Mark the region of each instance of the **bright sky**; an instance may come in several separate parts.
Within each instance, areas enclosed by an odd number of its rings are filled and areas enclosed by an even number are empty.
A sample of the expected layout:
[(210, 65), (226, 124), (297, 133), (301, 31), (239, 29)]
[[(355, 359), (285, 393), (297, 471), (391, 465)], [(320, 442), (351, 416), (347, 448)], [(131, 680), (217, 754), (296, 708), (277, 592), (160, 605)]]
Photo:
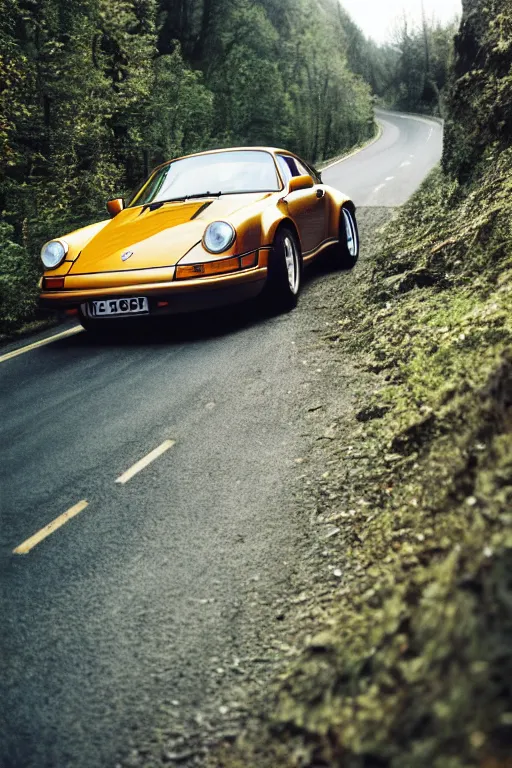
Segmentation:
[[(421, 0), (341, 0), (341, 3), (362, 30), (366, 36), (372, 37), (378, 43), (387, 42), (392, 34), (397, 18), (402, 18), (404, 11), (413, 22), (417, 23), (421, 21)], [(426, 14), (429, 19), (433, 17), (442, 22), (451, 21), (456, 15), (460, 15), (462, 11), (461, 0), (424, 0)]]

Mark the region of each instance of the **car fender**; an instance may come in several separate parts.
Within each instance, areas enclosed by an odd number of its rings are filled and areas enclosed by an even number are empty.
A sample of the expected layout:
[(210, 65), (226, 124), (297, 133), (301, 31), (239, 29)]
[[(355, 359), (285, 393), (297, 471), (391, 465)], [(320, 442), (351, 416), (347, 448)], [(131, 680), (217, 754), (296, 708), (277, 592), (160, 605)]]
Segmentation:
[(279, 204), (264, 211), (262, 217), (262, 244), (271, 245), (274, 241), (277, 230), (283, 224), (288, 222), (292, 225), (294, 230), (297, 232), (297, 227), (293, 220), (289, 215), (285, 207), (281, 209), (281, 205)]
[(253, 207), (238, 211), (231, 216), (226, 218), (234, 227), (237, 234), (236, 242), (233, 249), (233, 253), (243, 253), (248, 252), (271, 245), (278, 227), (285, 220), (289, 220), (285, 206), (281, 209), (279, 201), (275, 202), (275, 197), (269, 204), (269, 200), (261, 201)]
[(326, 193), (330, 202), (329, 209), (328, 232), (328, 238), (338, 238), (339, 234), (340, 216), (341, 208), (347, 204), (355, 215), (356, 208), (352, 200), (345, 194), (331, 187), (326, 187)]
[(61, 237), (53, 238), (67, 242), (68, 248), (65, 259), (57, 268), (49, 270), (44, 270), (45, 274), (47, 273), (54, 277), (67, 275), (83, 249), (97, 233), (109, 223), (111, 219), (107, 219), (73, 231)]
[[(273, 243), (277, 231), (280, 226), (288, 222), (292, 226), (300, 241), (300, 233), (296, 223), (290, 215), (285, 205), (280, 200), (277, 205), (271, 206), (264, 210), (261, 217), (262, 225), (261, 235), (263, 244), (269, 245)], [(339, 231), (340, 209), (345, 205), (350, 205), (355, 214), (355, 206), (349, 197), (345, 194), (333, 188), (325, 186), (324, 188), (329, 201), (328, 224), (328, 238), (337, 238)]]
[(69, 248), (66, 257), (66, 261), (75, 261), (78, 257), (81, 251), (97, 233), (101, 231), (111, 220), (107, 219), (73, 231), (59, 238), (67, 243)]

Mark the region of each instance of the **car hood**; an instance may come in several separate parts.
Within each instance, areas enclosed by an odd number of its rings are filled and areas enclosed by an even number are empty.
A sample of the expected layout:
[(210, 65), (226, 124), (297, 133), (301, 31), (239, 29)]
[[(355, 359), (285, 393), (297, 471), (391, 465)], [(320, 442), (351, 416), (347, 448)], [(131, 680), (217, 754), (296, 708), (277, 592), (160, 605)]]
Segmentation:
[[(154, 210), (143, 205), (123, 210), (87, 243), (70, 270), (70, 274), (141, 269), (155, 267), (173, 266), (194, 246), (201, 241), (207, 224), (212, 221), (229, 218), (235, 211), (264, 199), (270, 193), (253, 193), (238, 195), (230, 195), (212, 200), (207, 198), (196, 201), (170, 203)], [(127, 256), (125, 261), (120, 257)]]

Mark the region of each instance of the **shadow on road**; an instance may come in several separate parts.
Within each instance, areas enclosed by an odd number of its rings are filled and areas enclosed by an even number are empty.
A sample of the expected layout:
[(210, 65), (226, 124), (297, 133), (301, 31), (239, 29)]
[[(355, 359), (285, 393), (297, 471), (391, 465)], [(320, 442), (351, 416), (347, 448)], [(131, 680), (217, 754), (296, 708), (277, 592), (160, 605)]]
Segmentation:
[(212, 311), (181, 315), (163, 316), (159, 318), (116, 321), (106, 321), (104, 327), (97, 331), (86, 331), (60, 340), (51, 345), (55, 348), (68, 349), (86, 348), (172, 345), (189, 341), (199, 341), (233, 334), (255, 325), (262, 324), (269, 319), (259, 307), (248, 303), (243, 305)]
[[(231, 335), (253, 327), (262, 326), (271, 321), (278, 321), (287, 315), (276, 316), (265, 310), (260, 300), (255, 300), (219, 309), (185, 314), (134, 320), (130, 319), (106, 321), (99, 331), (87, 331), (58, 340), (51, 345), (53, 349), (81, 349), (104, 347), (129, 347), (173, 345), (179, 343), (201, 341)], [(332, 270), (326, 261), (320, 258), (304, 272), (304, 288), (320, 279), (332, 274)], [(307, 301), (307, 294), (302, 297), (302, 301)]]

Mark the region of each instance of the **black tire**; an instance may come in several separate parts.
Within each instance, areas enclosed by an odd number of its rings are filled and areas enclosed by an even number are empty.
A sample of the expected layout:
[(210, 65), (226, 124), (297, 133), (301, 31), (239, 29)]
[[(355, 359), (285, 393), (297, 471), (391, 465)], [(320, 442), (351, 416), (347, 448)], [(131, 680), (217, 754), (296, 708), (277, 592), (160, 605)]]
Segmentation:
[(78, 319), (84, 330), (94, 333), (99, 333), (101, 326), (101, 321), (95, 320), (84, 315), (80, 308), (78, 311)]
[(302, 285), (303, 266), (301, 249), (297, 237), (291, 228), (284, 226), (277, 231), (269, 258), (268, 275), (264, 291), (262, 296), (265, 308), (274, 314), (280, 314), (293, 310), (297, 305)]
[(355, 266), (358, 260), (360, 251), (359, 235), (357, 223), (355, 214), (352, 208), (348, 206), (343, 206), (340, 212), (339, 229), (339, 242), (330, 249), (328, 256), (330, 265), (333, 269), (342, 270), (350, 270)]

